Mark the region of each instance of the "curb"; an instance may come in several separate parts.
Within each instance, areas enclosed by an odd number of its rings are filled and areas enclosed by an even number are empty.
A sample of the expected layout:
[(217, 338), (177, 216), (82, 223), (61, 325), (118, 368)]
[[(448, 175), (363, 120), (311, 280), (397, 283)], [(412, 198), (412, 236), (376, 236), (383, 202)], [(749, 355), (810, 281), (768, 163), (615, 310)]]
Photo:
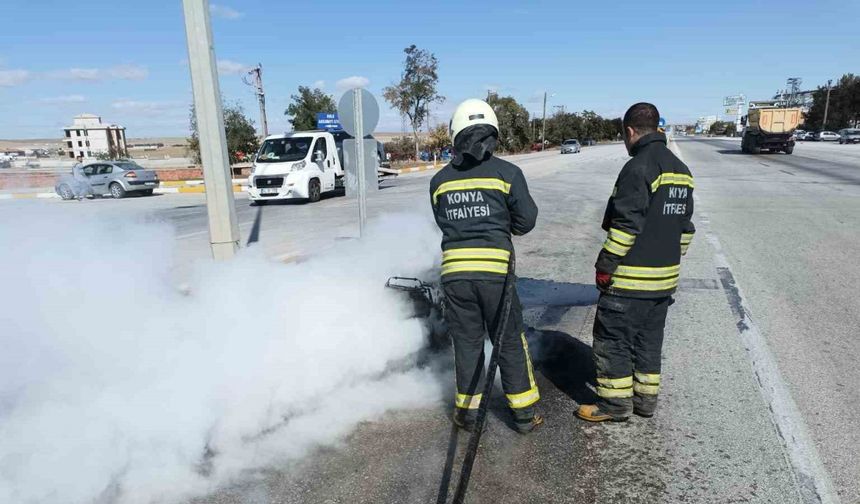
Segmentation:
[(445, 165), (443, 164), (438, 166), (430, 165), (423, 166), (417, 167), (405, 168), (397, 170), (398, 174), (410, 173), (417, 172), (435, 170), (441, 169)]
[[(186, 193), (205, 193), (205, 187), (202, 183), (190, 186), (168, 187), (160, 187), (154, 190), (154, 194), (163, 194)], [(244, 185), (233, 185), (233, 192), (244, 192), (248, 187)]]
[[(39, 193), (0, 193), (0, 200), (35, 199), (50, 199), (59, 198), (59, 195), (53, 192), (43, 192)], [(161, 187), (153, 189), (153, 194), (201, 193), (205, 193), (205, 188), (202, 183), (196, 185), (172, 187)], [(247, 186), (243, 185), (233, 185), (233, 192), (237, 193), (246, 192)]]
[(0, 200), (23, 199), (41, 199), (60, 198), (56, 193), (51, 192), (49, 193), (4, 193), (0, 194)]

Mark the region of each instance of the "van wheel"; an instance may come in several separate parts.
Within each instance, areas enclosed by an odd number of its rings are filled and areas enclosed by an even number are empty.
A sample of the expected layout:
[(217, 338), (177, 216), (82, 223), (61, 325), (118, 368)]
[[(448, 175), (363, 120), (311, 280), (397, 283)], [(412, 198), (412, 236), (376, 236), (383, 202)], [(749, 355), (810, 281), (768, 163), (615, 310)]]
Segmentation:
[(115, 199), (119, 199), (123, 198), (126, 194), (126, 192), (122, 186), (119, 183), (115, 182), (110, 185), (110, 192), (111, 196)]
[(319, 180), (315, 179), (311, 179), (308, 185), (308, 201), (312, 203), (320, 201), (321, 195), (321, 188)]

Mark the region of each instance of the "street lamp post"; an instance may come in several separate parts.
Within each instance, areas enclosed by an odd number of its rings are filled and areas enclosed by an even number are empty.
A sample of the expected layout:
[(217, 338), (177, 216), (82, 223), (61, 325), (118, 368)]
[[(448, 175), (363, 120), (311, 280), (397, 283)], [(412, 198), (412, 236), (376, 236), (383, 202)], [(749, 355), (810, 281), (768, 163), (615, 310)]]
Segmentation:
[(547, 93), (546, 91), (544, 92), (543, 105), (542, 130), (541, 135), (541, 151), (544, 151), (546, 143), (545, 138), (546, 115)]

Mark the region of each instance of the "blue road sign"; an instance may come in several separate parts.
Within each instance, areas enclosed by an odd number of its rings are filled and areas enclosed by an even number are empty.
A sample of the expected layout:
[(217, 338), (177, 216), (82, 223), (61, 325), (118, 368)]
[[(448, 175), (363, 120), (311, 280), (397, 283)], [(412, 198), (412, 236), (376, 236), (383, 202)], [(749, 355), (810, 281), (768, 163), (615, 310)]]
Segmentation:
[(336, 113), (317, 113), (317, 129), (322, 129), (328, 131), (332, 131), (343, 130), (342, 126), (339, 121), (338, 114)]
[(658, 125), (659, 128), (665, 128), (666, 124), (666, 122), (665, 118), (661, 117), (659, 120)]

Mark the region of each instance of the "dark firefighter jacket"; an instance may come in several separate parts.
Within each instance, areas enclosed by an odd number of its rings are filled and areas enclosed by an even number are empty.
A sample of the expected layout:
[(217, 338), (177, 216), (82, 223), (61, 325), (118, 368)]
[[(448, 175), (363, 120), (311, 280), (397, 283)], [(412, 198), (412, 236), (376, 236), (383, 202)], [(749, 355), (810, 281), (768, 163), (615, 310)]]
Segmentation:
[(693, 178), (687, 166), (669, 150), (663, 133), (656, 132), (644, 136), (632, 147), (633, 158), (622, 168), (607, 206), (602, 226), (608, 234), (595, 266), (598, 271), (612, 274), (610, 286), (602, 290), (609, 294), (626, 297), (654, 298), (672, 295), (678, 286), (681, 256), (685, 254), (695, 231), (691, 218), (693, 213)]
[(455, 150), (459, 153), (477, 152), (478, 158), (460, 154), (433, 177), (430, 184), (431, 203), (436, 221), (443, 234), (442, 282), (463, 279), (504, 281), (512, 251), (511, 234), (520, 235), (526, 234), (535, 226), (538, 210), (529, 192), (523, 173), (516, 165), (492, 156), (495, 140), (480, 126), (472, 126), (457, 135)]

